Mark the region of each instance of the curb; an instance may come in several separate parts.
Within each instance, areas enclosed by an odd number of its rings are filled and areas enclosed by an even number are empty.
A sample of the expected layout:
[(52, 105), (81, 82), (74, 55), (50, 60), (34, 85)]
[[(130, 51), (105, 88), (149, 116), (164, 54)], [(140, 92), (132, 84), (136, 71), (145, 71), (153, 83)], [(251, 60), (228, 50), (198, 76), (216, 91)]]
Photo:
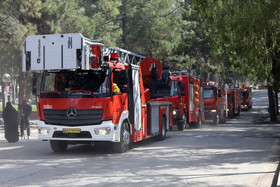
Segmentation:
[(275, 175), (274, 175), (271, 187), (280, 187), (280, 177), (279, 173), (280, 169), (280, 163), (279, 161), (277, 168), (275, 172)]

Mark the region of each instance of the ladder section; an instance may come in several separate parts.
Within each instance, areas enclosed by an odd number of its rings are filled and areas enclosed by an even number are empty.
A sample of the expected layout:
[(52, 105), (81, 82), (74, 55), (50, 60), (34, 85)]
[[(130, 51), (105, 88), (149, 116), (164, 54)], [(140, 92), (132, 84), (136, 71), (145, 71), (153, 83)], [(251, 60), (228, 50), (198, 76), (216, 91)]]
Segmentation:
[(104, 56), (108, 56), (112, 53), (116, 53), (116, 51), (119, 55), (119, 62), (123, 64), (133, 64), (138, 65), (136, 64), (146, 58), (145, 56), (134, 53), (118, 47), (109, 47), (105, 49)]

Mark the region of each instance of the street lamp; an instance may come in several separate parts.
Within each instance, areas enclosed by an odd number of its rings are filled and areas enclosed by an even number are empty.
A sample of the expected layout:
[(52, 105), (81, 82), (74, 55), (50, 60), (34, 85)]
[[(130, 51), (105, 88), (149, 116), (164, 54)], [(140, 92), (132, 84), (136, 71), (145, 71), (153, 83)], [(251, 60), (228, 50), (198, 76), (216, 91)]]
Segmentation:
[[(2, 80), (4, 84), (5, 83), (3, 91), (4, 91), (4, 98), (6, 98), (5, 90), (7, 90), (6, 87), (6, 85), (10, 83), (11, 81), (11, 76), (7, 73), (6, 73), (2, 76)], [(8, 93), (8, 102), (10, 102), (10, 93)], [(9, 89), (10, 91), (10, 88)]]

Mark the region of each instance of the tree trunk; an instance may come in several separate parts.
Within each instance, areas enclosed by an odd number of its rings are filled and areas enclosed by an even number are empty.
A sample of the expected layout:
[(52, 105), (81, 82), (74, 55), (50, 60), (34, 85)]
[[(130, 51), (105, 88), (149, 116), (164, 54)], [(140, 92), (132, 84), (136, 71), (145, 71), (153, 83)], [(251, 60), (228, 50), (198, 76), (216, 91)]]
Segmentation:
[(123, 48), (127, 48), (127, 5), (128, 7), (127, 3), (127, 0), (122, 0), (122, 6), (121, 13), (120, 13), (122, 17), (121, 28), (122, 26), (122, 33), (121, 37), (122, 45)]
[(4, 110), (5, 106), (5, 101), (6, 103), (5, 98), (5, 93), (4, 95), (5, 89), (5, 84), (3, 83), (1, 84), (2, 90), (1, 94), (2, 102), (2, 112)]
[(276, 88), (275, 93), (276, 105), (276, 109), (277, 117), (279, 114), (279, 107), (278, 96), (278, 92)]
[(272, 122), (276, 122), (277, 120), (276, 104), (274, 92), (272, 87), (270, 86), (268, 86), (268, 95), (269, 101), (270, 117), (270, 121)]

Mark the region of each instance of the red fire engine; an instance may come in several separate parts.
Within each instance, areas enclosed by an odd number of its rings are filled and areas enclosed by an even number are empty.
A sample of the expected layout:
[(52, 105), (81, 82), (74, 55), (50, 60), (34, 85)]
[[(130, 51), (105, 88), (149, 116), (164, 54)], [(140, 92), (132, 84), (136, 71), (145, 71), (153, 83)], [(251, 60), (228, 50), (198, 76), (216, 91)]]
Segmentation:
[(199, 128), (204, 120), (204, 114), (203, 91), (203, 82), (198, 78), (188, 71), (182, 71), (173, 73), (178, 75), (173, 78), (174, 79), (180, 80), (178, 82), (178, 87), (181, 93), (182, 98), (178, 99), (177, 100), (177, 105), (174, 106), (174, 101), (173, 104), (175, 110), (173, 110), (174, 118), (178, 119), (179, 123), (177, 123), (178, 129), (182, 131), (185, 125), (185, 124), (189, 124), (190, 127), (195, 127)]
[(186, 106), (185, 101), (185, 87), (181, 77), (179, 76), (174, 75), (170, 75), (169, 74), (169, 68), (165, 67), (165, 69), (163, 72), (163, 74), (167, 74), (167, 78), (169, 76), (169, 79), (167, 85), (171, 86), (165, 90), (169, 91), (164, 95), (166, 96), (159, 99), (158, 100), (164, 101), (168, 101), (172, 103), (173, 113), (173, 121), (175, 125), (177, 125), (178, 130), (183, 130), (183, 129), (186, 124), (186, 119), (185, 110)]
[(186, 117), (186, 121), (189, 125), (191, 127), (195, 127), (199, 128), (204, 120), (204, 113), (203, 92), (204, 94), (203, 82), (198, 78), (197, 78), (189, 72), (182, 72), (181, 75), (183, 82), (185, 86), (185, 104), (186, 108), (185, 109)]
[(166, 83), (161, 72), (160, 61), (149, 58), (118, 48), (105, 48), (102, 42), (88, 39), (77, 33), (74, 34), (64, 34), (42, 35), (29, 36), (25, 41), (23, 53), (23, 71), (34, 70), (33, 79), (33, 93), (39, 96), (38, 109), (38, 115), (40, 120), (38, 124), (39, 139), (44, 140), (49, 140), (52, 149), (56, 152), (66, 151), (68, 144), (93, 143), (98, 141), (109, 142), (113, 142), (114, 148), (116, 152), (124, 152), (128, 150), (132, 142), (137, 142), (150, 137), (158, 136), (161, 141), (166, 138), (166, 131), (173, 128), (172, 103), (157, 100), (156, 90), (145, 82), (145, 76), (141, 75), (148, 70), (140, 67), (136, 62), (149, 61), (154, 67), (158, 66), (157, 75), (159, 79), (151, 81), (156, 85), (164, 92), (164, 87)]
[(228, 90), (226, 91), (227, 99), (227, 115), (228, 113), (227, 117), (232, 118), (234, 117), (234, 98), (233, 94), (234, 94), (232, 90)]
[(248, 110), (252, 108), (252, 89), (251, 87), (247, 87), (245, 88), (241, 88), (241, 100), (242, 98), (241, 107), (243, 109)]
[(228, 105), (230, 105), (229, 112), (229, 116), (232, 117), (233, 117), (240, 114), (241, 108), (241, 93), (240, 89), (236, 88), (228, 90)]
[(227, 100), (226, 102), (225, 90), (218, 87), (217, 83), (211, 82), (207, 82), (204, 86), (204, 106), (205, 120), (212, 120), (215, 125), (216, 125), (219, 123), (225, 123), (226, 121), (226, 114), (227, 110), (226, 105)]

